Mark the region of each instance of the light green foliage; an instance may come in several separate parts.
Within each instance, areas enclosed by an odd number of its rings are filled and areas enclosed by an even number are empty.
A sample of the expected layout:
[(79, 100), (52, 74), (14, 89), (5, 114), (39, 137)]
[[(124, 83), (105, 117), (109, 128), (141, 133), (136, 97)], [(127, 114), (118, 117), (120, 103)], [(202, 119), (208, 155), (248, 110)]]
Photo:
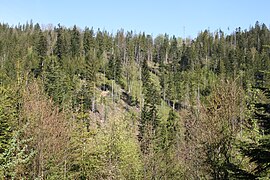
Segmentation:
[(23, 139), (23, 133), (27, 127), (27, 124), (19, 130), (16, 130), (16, 131), (11, 134), (13, 134), (12, 138), (9, 143), (9, 147), (2, 153), (1, 154), (0, 159), (1, 163), (0, 168), (0, 178), (2, 176), (6, 178), (16, 179), (20, 177), (24, 172), (25, 166), (29, 165), (35, 154), (35, 153), (34, 149), (29, 147), (28, 144), (32, 139)]
[(1, 85), (0, 90), (0, 162), (1, 166), (0, 171), (0, 177), (2, 178), (6, 176), (5, 167), (3, 166), (7, 165), (6, 158), (6, 153), (10, 150), (12, 142), (13, 133), (14, 129), (15, 121), (17, 117), (16, 111), (14, 105), (14, 100), (11, 96), (11, 90), (6, 88), (5, 87)]
[(183, 175), (182, 167), (181, 166), (180, 162), (177, 162), (177, 155), (178, 147), (180, 132), (181, 132), (179, 126), (179, 118), (176, 113), (171, 109), (169, 112), (168, 117), (165, 122), (162, 122), (160, 126), (158, 134), (158, 138), (156, 138), (156, 152), (155, 156), (158, 158), (154, 158), (158, 161), (158, 175), (156, 175), (160, 178), (173, 179), (181, 179)]
[(19, 118), (17, 108), (18, 99), (16, 99), (16, 96), (13, 91), (9, 88), (2, 86), (0, 88), (0, 178), (18, 178), (23, 172), (23, 167), (29, 163), (34, 154), (34, 150), (29, 148), (28, 144), (32, 139), (25, 139), (23, 135), (24, 132), (27, 127), (27, 124), (22, 127), (18, 128)]
[(15, 125), (17, 117), (17, 114), (15, 104), (15, 100), (12, 96), (12, 91), (8, 88), (1, 86), (0, 89), (0, 124), (1, 122), (0, 129), (0, 153), (3, 153), (9, 146), (12, 135), (13, 130), (15, 130)]
[(114, 114), (114, 117), (108, 119), (108, 123), (99, 129), (91, 128), (90, 132), (86, 132), (85, 129), (82, 129), (83, 126), (79, 125), (78, 129), (74, 129), (74, 133), (73, 139), (77, 141), (73, 143), (76, 147), (74, 152), (70, 153), (77, 158), (72, 161), (77, 163), (72, 165), (70, 171), (71, 172), (70, 177), (77, 179), (77, 178), (96, 179), (140, 179), (141, 177), (142, 166), (140, 158), (140, 153), (138, 143), (136, 137), (128, 127), (128, 121), (122, 121), (125, 119), (119, 114)]

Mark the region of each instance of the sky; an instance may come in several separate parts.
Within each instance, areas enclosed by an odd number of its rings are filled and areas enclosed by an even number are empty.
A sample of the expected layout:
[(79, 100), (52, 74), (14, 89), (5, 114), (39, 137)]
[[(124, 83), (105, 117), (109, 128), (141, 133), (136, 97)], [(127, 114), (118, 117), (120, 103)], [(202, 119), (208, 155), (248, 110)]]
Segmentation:
[(137, 33), (143, 32), (155, 36), (166, 33), (171, 36), (175, 35), (178, 37), (188, 37), (195, 38), (199, 32), (207, 29), (213, 32), (220, 29), (228, 34), (237, 28), (247, 29), (258, 21), (266, 24), (268, 28), (270, 24), (270, 15), (269, 10), (270, 4), (270, 0), (178, 0), (87, 0), (0, 0), (0, 22), (12, 25), (22, 24), (32, 21), (41, 25), (46, 25), (51, 24), (55, 26), (59, 23), (67, 28), (76, 25), (82, 29), (86, 27), (92, 27), (96, 30), (98, 28), (113, 33), (120, 29), (127, 31), (133, 31)]

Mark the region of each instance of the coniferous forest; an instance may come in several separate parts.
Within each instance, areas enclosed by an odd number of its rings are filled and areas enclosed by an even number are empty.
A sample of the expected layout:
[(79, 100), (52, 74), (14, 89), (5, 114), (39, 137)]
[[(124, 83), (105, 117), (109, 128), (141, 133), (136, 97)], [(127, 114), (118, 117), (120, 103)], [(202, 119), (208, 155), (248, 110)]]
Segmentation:
[(221, 30), (214, 31), (202, 30), (196, 38), (181, 38), (165, 34), (154, 37), (147, 34), (121, 30), (111, 33), (104, 30), (89, 28), (81, 29), (76, 26), (68, 28), (59, 24), (44, 26), (30, 22), (22, 25), (10, 26), (4, 23), (0, 25), (0, 179), (213, 179), (270, 179), (270, 29), (264, 24), (257, 22), (248, 29), (238, 28), (230, 34), (226, 34)]

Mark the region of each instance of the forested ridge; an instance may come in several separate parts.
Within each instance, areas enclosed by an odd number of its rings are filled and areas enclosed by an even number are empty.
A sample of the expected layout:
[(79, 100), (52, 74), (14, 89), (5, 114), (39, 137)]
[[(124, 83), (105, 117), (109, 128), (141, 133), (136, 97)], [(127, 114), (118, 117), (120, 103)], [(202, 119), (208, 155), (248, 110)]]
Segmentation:
[(247, 30), (237, 29), (230, 34), (225, 34), (221, 29), (214, 32), (207, 30), (201, 31), (195, 39), (177, 37), (166, 34), (154, 37), (144, 33), (120, 30), (113, 34), (105, 30), (87, 28), (81, 29), (75, 25), (69, 29), (59, 24), (44, 26), (30, 22), (22, 25), (10, 26), (4, 23), (0, 24), (0, 179), (7, 179), (266, 179), (270, 178), (270, 32), (266, 25), (257, 22)]

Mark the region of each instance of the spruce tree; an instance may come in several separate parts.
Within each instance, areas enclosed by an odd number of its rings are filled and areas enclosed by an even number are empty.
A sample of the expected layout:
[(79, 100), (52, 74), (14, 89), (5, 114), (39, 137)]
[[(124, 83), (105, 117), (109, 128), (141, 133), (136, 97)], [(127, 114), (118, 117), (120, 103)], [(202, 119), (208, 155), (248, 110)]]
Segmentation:
[(85, 28), (84, 33), (83, 39), (84, 55), (86, 56), (89, 52), (89, 51), (94, 49), (95, 45), (94, 33), (93, 29), (89, 30), (89, 28)]
[(36, 50), (37, 50), (37, 54), (39, 58), (39, 62), (37, 70), (37, 72), (36, 76), (40, 75), (40, 73), (42, 73), (44, 65), (44, 63), (47, 53), (47, 49), (48, 45), (47, 44), (47, 40), (42, 31), (40, 29), (39, 34), (39, 38)]
[(115, 65), (114, 76), (115, 76), (114, 78), (117, 83), (122, 84), (122, 62), (121, 60), (122, 58), (119, 53), (116, 54)]
[(249, 98), (248, 105), (250, 117), (249, 122), (252, 128), (250, 132), (252, 136), (257, 136), (255, 137), (251, 137), (251, 139), (241, 142), (240, 152), (245, 156), (249, 158), (249, 163), (256, 163), (251, 173), (249, 170), (239, 168), (234, 171), (236, 177), (255, 178), (260, 179), (264, 179), (270, 178), (270, 89), (269, 83), (269, 71), (260, 71), (256, 73), (256, 83), (254, 88), (249, 90), (249, 95), (253, 98)]
[(178, 128), (177, 122), (176, 119), (177, 121), (177, 116), (175, 112), (175, 110), (174, 112), (172, 108), (169, 113), (168, 118), (166, 124), (167, 137), (168, 147), (169, 149), (176, 141), (176, 135)]
[(57, 56), (60, 63), (62, 65), (63, 58), (65, 54), (65, 46), (64, 48), (65, 43), (64, 40), (63, 27), (58, 24), (58, 28), (56, 29), (57, 37), (55, 51), (56, 56)]
[(115, 66), (116, 68), (115, 61), (115, 55), (113, 54), (111, 54), (109, 60), (108, 59), (109, 63), (108, 61), (107, 71), (106, 75), (108, 79), (114, 79), (115, 75)]
[(78, 58), (78, 57), (80, 54), (80, 33), (77, 28), (75, 24), (74, 26), (71, 33), (72, 33), (71, 36), (71, 53), (73, 58)]
[(61, 106), (67, 106), (69, 105), (68, 103), (70, 98), (70, 93), (72, 88), (71, 81), (69, 77), (61, 68), (60, 63), (54, 58), (53, 57), (45, 68), (44, 75), (44, 87), (49, 96), (51, 96), (55, 103), (56, 103)]
[(150, 77), (148, 65), (147, 60), (145, 57), (142, 64), (142, 79), (143, 87), (147, 87), (149, 82), (150, 82)]
[(101, 32), (99, 28), (97, 32), (96, 31), (95, 43), (96, 41), (97, 58), (101, 58), (103, 53), (105, 50), (104, 40), (104, 36), (102, 32)]
[(164, 101), (165, 101), (166, 97), (167, 83), (168, 83), (167, 80), (167, 73), (166, 68), (163, 61), (161, 61), (159, 65), (159, 73), (160, 71), (159, 77), (159, 81), (160, 83), (162, 96)]

